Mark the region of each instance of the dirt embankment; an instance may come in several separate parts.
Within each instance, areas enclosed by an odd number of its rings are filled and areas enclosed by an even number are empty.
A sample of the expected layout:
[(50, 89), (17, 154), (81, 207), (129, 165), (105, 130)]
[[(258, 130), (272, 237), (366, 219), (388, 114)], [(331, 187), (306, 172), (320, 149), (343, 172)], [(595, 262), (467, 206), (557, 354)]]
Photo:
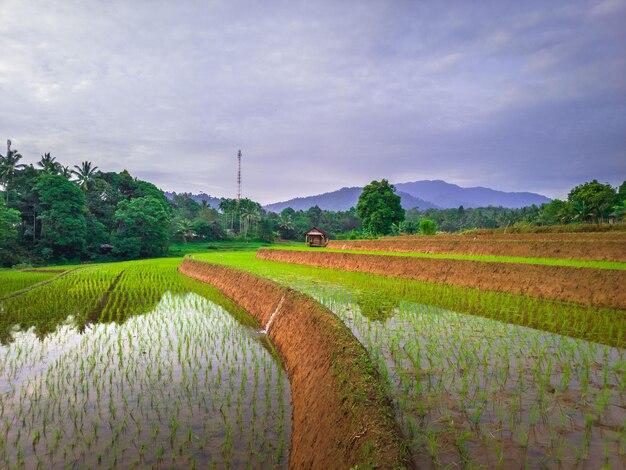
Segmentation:
[(626, 308), (626, 270), (616, 270), (490, 262), (377, 255), (324, 252), (261, 249), (257, 253), (257, 258), (274, 261), (310, 265), (352, 271), (368, 272), (378, 274), (405, 277), (413, 279), (458, 285), (485, 290), (509, 292), (543, 298), (577, 302), (623, 309)]
[(402, 237), (377, 240), (356, 240), (352, 241), (336, 240), (329, 242), (328, 248), (335, 249), (375, 251), (413, 252), (442, 254), (446, 253), (459, 254), (501, 256), (553, 258), (626, 262), (626, 239), (586, 239), (574, 237), (557, 237), (545, 238), (541, 235), (535, 235), (531, 237), (510, 235), (498, 237), (437, 236), (431, 237)]
[(323, 306), (304, 295), (265, 279), (232, 268), (185, 259), (178, 269), (182, 274), (213, 285), (250, 313), (268, 332), (268, 336), (281, 355), (290, 379), (292, 403), (292, 436), (289, 463), (291, 469), (312, 468), (317, 469), (361, 467), (386, 468), (413, 467), (411, 459), (404, 445), (389, 400), (384, 394), (379, 377), (365, 350), (342, 322)]

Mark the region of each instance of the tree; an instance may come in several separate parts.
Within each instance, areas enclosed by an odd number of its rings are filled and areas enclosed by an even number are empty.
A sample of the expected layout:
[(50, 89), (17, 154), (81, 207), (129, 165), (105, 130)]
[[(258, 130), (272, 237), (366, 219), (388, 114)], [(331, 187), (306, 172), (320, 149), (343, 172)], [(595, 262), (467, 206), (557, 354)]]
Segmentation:
[(62, 169), (62, 165), (56, 161), (55, 157), (52, 157), (50, 153), (45, 153), (40, 159), (40, 161), (36, 164), (40, 167), (44, 173), (55, 175), (61, 173)]
[(241, 229), (241, 233), (243, 237), (247, 237), (249, 229), (253, 222), (257, 222), (260, 220), (260, 216), (261, 208), (260, 204), (246, 198), (240, 200), (239, 207), (239, 212), (240, 218), (242, 223), (240, 223)]
[(596, 180), (579, 185), (572, 189), (568, 195), (568, 201), (572, 203), (577, 214), (578, 219), (583, 222), (591, 220), (603, 222), (610, 214), (614, 205), (619, 202), (617, 192), (610, 184), (601, 184)]
[(20, 212), (6, 207), (4, 201), (0, 198), (0, 265), (7, 266), (13, 265), (16, 260), (14, 255), (15, 249), (15, 242), (18, 236), (17, 226), (20, 221)]
[(4, 246), (7, 242), (15, 240), (18, 236), (17, 226), (20, 221), (20, 215), (19, 211), (13, 209), (7, 208), (4, 202), (0, 198), (0, 247)]
[(114, 253), (128, 258), (151, 257), (163, 255), (166, 251), (169, 236), (168, 229), (171, 221), (169, 210), (160, 200), (151, 196), (140, 198), (134, 198), (129, 201), (123, 200), (119, 203), (115, 216), (118, 227), (114, 239)]
[(3, 184), (6, 195), (7, 204), (9, 199), (9, 191), (11, 188), (11, 184), (15, 175), (17, 170), (27, 167), (23, 164), (19, 164), (19, 161), (23, 156), (15, 150), (11, 150), (9, 149), (6, 156), (0, 155), (0, 183)]
[(400, 224), (405, 218), (405, 211), (401, 205), (401, 200), (399, 196), (395, 194), (395, 188), (384, 178), (381, 182), (373, 181), (368, 185), (364, 187), (363, 191), (359, 197), (356, 209), (356, 216), (360, 218), (364, 229), (371, 234), (376, 235), (385, 235), (390, 233), (393, 224)]
[(34, 188), (38, 195), (40, 211), (37, 219), (42, 222), (41, 233), (41, 246), (45, 249), (51, 250), (53, 256), (71, 258), (84, 255), (86, 248), (86, 221), (84, 216), (85, 206), (85, 197), (81, 190), (76, 185), (60, 175), (54, 175), (42, 174)]
[(87, 161), (83, 161), (81, 166), (74, 165), (75, 170), (71, 171), (77, 178), (77, 182), (84, 192), (88, 189), (88, 186), (95, 176), (98, 168), (97, 166), (93, 167), (91, 162)]

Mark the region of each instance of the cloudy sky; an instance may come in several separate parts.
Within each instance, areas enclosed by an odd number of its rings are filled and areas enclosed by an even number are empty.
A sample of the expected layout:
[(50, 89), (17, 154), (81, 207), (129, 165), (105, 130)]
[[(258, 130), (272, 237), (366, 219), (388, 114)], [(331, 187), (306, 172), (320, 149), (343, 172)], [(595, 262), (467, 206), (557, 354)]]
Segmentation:
[(243, 151), (243, 195), (265, 203), (357, 185), (385, 177), (394, 182), (439, 178), (464, 186), (481, 185), (509, 191), (535, 191), (553, 197), (564, 197), (572, 186), (594, 178), (617, 186), (626, 175), (626, 0), (562, 1), (397, 1), (367, 0), (284, 2), (113, 0), (0, 0), (0, 140), (10, 138), (29, 164), (48, 151), (66, 166), (88, 159), (105, 171), (129, 170), (133, 175), (152, 181), (165, 190), (205, 192), (215, 196), (236, 196), (236, 152)]

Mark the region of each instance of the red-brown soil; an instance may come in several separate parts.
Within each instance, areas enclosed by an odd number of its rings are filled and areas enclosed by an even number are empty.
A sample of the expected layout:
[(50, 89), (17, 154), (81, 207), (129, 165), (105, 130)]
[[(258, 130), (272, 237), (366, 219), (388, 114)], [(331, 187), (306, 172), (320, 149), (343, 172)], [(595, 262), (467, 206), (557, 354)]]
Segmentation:
[(576, 234), (497, 234), (469, 236), (465, 235), (410, 236), (387, 238), (376, 240), (334, 240), (329, 242), (328, 248), (352, 250), (436, 253), (445, 253), (479, 255), (554, 258), (626, 262), (626, 233), (614, 232), (595, 234), (584, 233)]
[(365, 350), (343, 323), (323, 306), (304, 295), (265, 279), (232, 268), (185, 259), (178, 269), (182, 274), (213, 285), (250, 313), (264, 328), (276, 310), (267, 335), (282, 357), (290, 379), (292, 403), (292, 436), (289, 465), (292, 469), (320, 469), (349, 468), (358, 464), (361, 468), (409, 468), (413, 466), (410, 456), (406, 450), (389, 401), (383, 392), (378, 375)]
[(626, 271), (570, 267), (460, 260), (408, 257), (385, 255), (354, 254), (335, 252), (260, 249), (257, 253), (257, 258), (274, 261), (310, 265), (344, 270), (365, 272), (459, 285), (484, 290), (509, 292), (547, 299), (554, 299), (624, 309), (626, 305)]

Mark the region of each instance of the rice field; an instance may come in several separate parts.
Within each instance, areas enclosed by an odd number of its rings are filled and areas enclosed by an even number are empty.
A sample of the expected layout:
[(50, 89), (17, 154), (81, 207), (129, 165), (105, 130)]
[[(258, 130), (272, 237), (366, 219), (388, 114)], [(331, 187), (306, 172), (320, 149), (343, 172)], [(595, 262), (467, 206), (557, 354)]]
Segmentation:
[(28, 272), (16, 271), (0, 271), (0, 278), (3, 282), (0, 282), (0, 299), (1, 299), (9, 295), (33, 286), (39, 283), (52, 279), (57, 276), (61, 272), (50, 272), (32, 271)]
[[(393, 402), (396, 414), (418, 466), (428, 468), (584, 468), (623, 468), (626, 464), (626, 351), (623, 340), (624, 312), (605, 310), (606, 323), (595, 324), (599, 339), (609, 340), (602, 344), (433, 306), (424, 301), (432, 298), (427, 287), (397, 279), (261, 261), (250, 256), (225, 254), (198, 257), (246, 269), (281, 282), (314, 297), (338, 315), (362, 343), (376, 363)], [(570, 315), (576, 306), (561, 305), (554, 314), (558, 326), (583, 315)], [(506, 318), (506, 309), (499, 310), (493, 296), (492, 313)], [(609, 335), (611, 321), (617, 330)]]
[(87, 267), (53, 282), (1, 303), (4, 345), (0, 346), (0, 468), (106, 468), (131, 467), (238, 468), (285, 468), (287, 464), (291, 421), (289, 382), (275, 353), (252, 319), (209, 286), (191, 280), (175, 272), (179, 260), (158, 260)]
[[(289, 383), (276, 352), (253, 319), (214, 288), (178, 274), (179, 259), (166, 259), (83, 266), (66, 274), (0, 271), (0, 369), (0, 467), (5, 468), (286, 468), (291, 431), (291, 401)], [(196, 259), (234, 266), (274, 280), (313, 297), (333, 311), (364, 346), (377, 369), (415, 463), (421, 468), (626, 468), (626, 315), (624, 311), (377, 275), (258, 260), (253, 252), (217, 252), (194, 255)]]

